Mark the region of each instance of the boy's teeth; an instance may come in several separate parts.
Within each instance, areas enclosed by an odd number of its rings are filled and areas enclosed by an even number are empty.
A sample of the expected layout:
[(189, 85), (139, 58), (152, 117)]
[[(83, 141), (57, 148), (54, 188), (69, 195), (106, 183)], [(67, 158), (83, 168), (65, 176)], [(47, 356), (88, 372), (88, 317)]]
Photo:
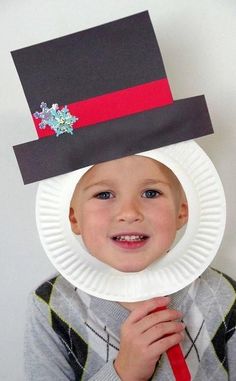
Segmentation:
[(145, 237), (142, 235), (121, 235), (123, 236), (118, 236), (117, 235), (116, 240), (121, 241), (140, 241)]

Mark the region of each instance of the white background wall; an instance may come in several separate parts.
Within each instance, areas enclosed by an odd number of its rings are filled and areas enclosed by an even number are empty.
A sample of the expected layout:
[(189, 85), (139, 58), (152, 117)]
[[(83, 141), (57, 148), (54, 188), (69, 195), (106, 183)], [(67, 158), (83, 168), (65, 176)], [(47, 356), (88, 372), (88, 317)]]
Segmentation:
[(198, 141), (215, 163), (224, 185), (228, 206), (228, 219), (225, 236), (220, 250), (214, 262), (215, 266), (236, 278), (236, 258), (235, 254), (236, 240), (235, 228), (236, 224), (236, 202), (235, 186), (236, 162), (235, 158), (236, 142), (236, 6), (235, 0), (101, 0), (0, 0), (0, 77), (0, 171), (1, 232), (0, 267), (0, 305), (1, 309), (0, 340), (0, 379), (6, 381), (23, 381), (23, 334), (26, 302), (29, 291), (54, 272), (41, 247), (36, 230), (34, 212), (36, 185), (23, 185), (12, 149), (13, 145), (36, 139), (30, 113), (9, 52), (16, 49), (77, 31), (148, 9), (155, 28), (173, 93), (175, 99), (183, 98), (205, 93), (216, 135), (203, 138)]

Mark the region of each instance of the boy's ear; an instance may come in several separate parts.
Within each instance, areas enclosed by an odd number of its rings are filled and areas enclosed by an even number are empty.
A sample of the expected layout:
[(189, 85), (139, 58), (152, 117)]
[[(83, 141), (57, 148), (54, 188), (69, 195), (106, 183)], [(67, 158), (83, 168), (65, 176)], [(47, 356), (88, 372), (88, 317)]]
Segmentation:
[(177, 230), (181, 229), (187, 222), (188, 220), (188, 204), (186, 200), (181, 203), (181, 204), (178, 216), (177, 225)]
[(70, 206), (69, 214), (69, 218), (71, 226), (71, 228), (74, 234), (75, 234), (79, 235), (80, 233), (79, 224), (77, 219), (73, 208), (71, 207)]

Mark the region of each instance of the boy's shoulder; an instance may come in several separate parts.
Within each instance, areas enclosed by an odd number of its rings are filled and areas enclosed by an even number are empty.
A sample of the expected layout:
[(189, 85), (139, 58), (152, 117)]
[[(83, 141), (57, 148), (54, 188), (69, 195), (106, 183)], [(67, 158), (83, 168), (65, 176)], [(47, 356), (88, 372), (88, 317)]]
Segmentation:
[(204, 286), (210, 290), (214, 290), (214, 294), (216, 292), (224, 293), (225, 292), (232, 294), (230, 295), (235, 295), (236, 291), (236, 281), (232, 278), (223, 272), (214, 268), (210, 267), (206, 269), (206, 270), (199, 278), (200, 283), (201, 282), (202, 286)]
[(188, 294), (188, 298), (193, 302), (196, 307), (208, 320), (214, 319), (218, 316), (219, 319), (223, 319), (223, 317), (235, 315), (236, 311), (236, 281), (221, 271), (209, 267), (204, 273), (191, 284)]
[(71, 296), (76, 290), (76, 288), (71, 285), (61, 274), (56, 274), (56, 275), (42, 282), (36, 289), (33, 293), (38, 300), (40, 300), (45, 303), (49, 305), (52, 300), (52, 299), (56, 297), (62, 301), (66, 298), (71, 297)]
[(51, 326), (54, 322), (61, 325), (66, 323), (67, 325), (75, 322), (79, 323), (81, 318), (82, 321), (87, 312), (87, 296), (82, 292), (77, 293), (77, 288), (71, 285), (62, 275), (58, 274), (53, 277), (45, 281), (32, 292), (29, 297), (29, 303), (30, 313), (34, 315), (41, 316), (42, 319), (47, 319)]

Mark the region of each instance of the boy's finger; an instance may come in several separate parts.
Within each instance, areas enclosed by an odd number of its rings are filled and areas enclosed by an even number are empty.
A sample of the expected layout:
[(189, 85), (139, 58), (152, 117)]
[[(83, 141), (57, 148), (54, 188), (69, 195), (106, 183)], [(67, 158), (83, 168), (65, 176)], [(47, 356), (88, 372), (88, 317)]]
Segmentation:
[(160, 323), (164, 322), (175, 321), (181, 318), (182, 318), (183, 314), (179, 311), (167, 309), (165, 309), (158, 312), (151, 313), (146, 316), (141, 320), (137, 322), (136, 326), (139, 332), (143, 333), (153, 327)]
[(159, 298), (154, 298), (150, 300), (144, 302), (141, 306), (137, 307), (134, 311), (131, 312), (127, 320), (127, 322), (133, 323), (137, 322), (149, 314), (155, 309), (161, 307), (166, 307), (170, 302), (170, 297), (157, 297)]
[(179, 344), (184, 338), (184, 334), (182, 330), (181, 332), (177, 332), (163, 338), (159, 340), (152, 343), (149, 348), (157, 357), (161, 354), (165, 352), (174, 346)]
[(173, 322), (164, 322), (152, 327), (152, 328), (145, 332), (143, 336), (144, 343), (146, 343), (146, 345), (150, 345), (159, 340), (167, 336), (184, 331), (185, 326), (183, 323), (179, 322), (175, 322), (171, 321)]

